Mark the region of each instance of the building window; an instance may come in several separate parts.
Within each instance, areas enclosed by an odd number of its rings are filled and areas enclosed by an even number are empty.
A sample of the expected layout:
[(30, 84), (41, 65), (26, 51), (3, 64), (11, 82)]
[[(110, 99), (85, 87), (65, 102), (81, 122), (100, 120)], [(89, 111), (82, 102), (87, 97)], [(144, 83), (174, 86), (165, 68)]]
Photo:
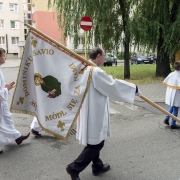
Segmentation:
[(78, 40), (78, 44), (84, 44), (84, 40), (83, 37), (79, 37)]
[(11, 21), (11, 28), (14, 29), (18, 29), (19, 27), (19, 22), (15, 21)]
[(24, 34), (27, 34), (27, 29), (24, 29)]
[(0, 2), (0, 11), (3, 11), (3, 3)]
[(31, 4), (28, 4), (28, 11), (31, 11)]
[(0, 37), (0, 44), (3, 45), (5, 44), (5, 37)]
[(13, 37), (11, 38), (12, 42), (13, 45), (17, 45), (19, 41), (19, 37)]
[(32, 15), (35, 11), (35, 5), (30, 6), (32, 7)]
[(4, 28), (4, 20), (0, 20), (0, 28)]
[(36, 28), (36, 22), (32, 22), (32, 26)]
[(27, 14), (27, 18), (30, 19), (31, 19), (31, 14)]
[(11, 12), (18, 12), (18, 5), (16, 4), (9, 4), (9, 8)]

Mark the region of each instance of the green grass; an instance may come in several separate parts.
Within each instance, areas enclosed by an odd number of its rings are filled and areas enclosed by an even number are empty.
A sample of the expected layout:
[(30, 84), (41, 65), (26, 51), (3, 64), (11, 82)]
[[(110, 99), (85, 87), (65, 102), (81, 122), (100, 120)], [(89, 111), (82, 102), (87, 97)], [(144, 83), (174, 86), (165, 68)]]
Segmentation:
[[(162, 77), (155, 77), (156, 65), (154, 64), (141, 64), (137, 65), (130, 65), (130, 79), (125, 79), (127, 81), (136, 84), (147, 84), (152, 83), (161, 82), (165, 79)], [(118, 79), (124, 79), (124, 70), (124, 66), (111, 66), (107, 67), (102, 67), (103, 70), (107, 73)]]

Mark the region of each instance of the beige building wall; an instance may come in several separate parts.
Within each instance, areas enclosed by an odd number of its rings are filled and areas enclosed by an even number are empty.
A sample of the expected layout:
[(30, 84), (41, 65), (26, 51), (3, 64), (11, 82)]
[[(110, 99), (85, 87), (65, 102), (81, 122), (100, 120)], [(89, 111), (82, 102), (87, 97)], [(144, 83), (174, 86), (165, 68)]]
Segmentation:
[[(23, 8), (23, 1), (21, 0), (0, 0), (0, 23), (0, 39), (1, 37), (0, 43), (0, 47), (6, 49), (7, 53), (13, 53), (11, 54), (18, 53), (18, 50), (19, 52), (18, 43), (20, 41), (24, 41), (24, 24), (20, 22), (22, 22), (24, 21)], [(15, 22), (14, 23), (14, 25), (12, 25), (11, 21)], [(2, 26), (2, 22), (4, 23)]]
[[(36, 11), (40, 11), (53, 12), (52, 8), (49, 9), (49, 11), (47, 6), (48, 4), (48, 0), (31, 0), (32, 8), (32, 13), (34, 13)], [(36, 9), (33, 9), (34, 8)]]

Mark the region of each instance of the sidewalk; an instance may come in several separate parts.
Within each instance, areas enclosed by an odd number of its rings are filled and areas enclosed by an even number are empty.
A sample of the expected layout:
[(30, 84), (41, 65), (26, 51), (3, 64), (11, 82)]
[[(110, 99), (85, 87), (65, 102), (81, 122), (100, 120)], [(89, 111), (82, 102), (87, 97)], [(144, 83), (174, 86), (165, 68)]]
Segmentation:
[[(161, 82), (159, 83), (146, 84), (138, 85), (138, 86), (141, 91), (143, 96), (156, 103), (163, 102), (165, 102), (166, 86), (164, 86)], [(135, 97), (135, 100), (138, 101), (145, 101), (139, 97)]]
[[(160, 102), (164, 102), (165, 100), (166, 87), (160, 82), (160, 83), (145, 84), (139, 85), (138, 86), (141, 91), (143, 96), (156, 103)], [(7, 59), (5, 63), (5, 64), (2, 65), (3, 68), (8, 68), (19, 67), (21, 60), (19, 59)], [(137, 101), (143, 101), (141, 102), (145, 101), (139, 97), (136, 96), (135, 99)]]
[(19, 67), (20, 65), (21, 59), (8, 59), (10, 58), (6, 59), (6, 61), (2, 66), (2, 68), (6, 68)]

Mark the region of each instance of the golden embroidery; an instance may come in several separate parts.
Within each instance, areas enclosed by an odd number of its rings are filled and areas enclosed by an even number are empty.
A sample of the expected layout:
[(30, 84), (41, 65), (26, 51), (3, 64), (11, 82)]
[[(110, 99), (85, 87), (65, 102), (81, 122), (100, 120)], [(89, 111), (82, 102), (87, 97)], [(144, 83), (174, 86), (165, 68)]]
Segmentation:
[(72, 110), (73, 108), (78, 102), (77, 100), (72, 99), (70, 103), (67, 107), (69, 110)]
[(53, 114), (48, 116), (45, 116), (46, 121), (50, 121), (56, 119), (61, 118), (61, 117), (66, 115), (67, 113), (63, 111), (59, 111), (61, 112), (55, 113), (53, 111)]
[(79, 95), (80, 93), (80, 85), (76, 87), (75, 86), (74, 94)]
[(37, 105), (35, 101), (32, 99), (33, 100), (29, 103), (35, 108), (35, 111), (37, 109)]
[(84, 68), (80, 70), (79, 74), (82, 74), (83, 75), (85, 70), (87, 69), (87, 66), (85, 67)]
[(19, 103), (23, 104), (24, 102), (24, 97), (19, 97), (19, 102), (18, 100), (17, 105), (19, 105)]
[(32, 46), (35, 47), (36, 47), (37, 41), (36, 40), (32, 40), (31, 43)]
[(63, 131), (64, 131), (64, 128), (63, 128), (65, 125), (66, 124), (60, 121), (58, 121), (58, 123), (57, 127), (62, 129), (60, 130)]
[(76, 78), (78, 78), (78, 72), (76, 66), (75, 67), (74, 63), (72, 63), (68, 66), (72, 69), (72, 71), (74, 74), (74, 82), (80, 80)]
[(180, 89), (180, 86), (173, 86), (168, 84), (164, 82), (161, 83), (168, 87), (174, 89)]
[(45, 54), (52, 55), (54, 54), (54, 50), (50, 49), (39, 49), (36, 51), (37, 50), (33, 50), (33, 56), (41, 55)]
[(27, 87), (27, 81), (26, 83), (28, 69), (31, 64), (31, 63), (33, 60), (32, 56), (30, 55), (26, 60), (26, 62), (23, 68), (23, 78), (22, 76), (23, 82), (23, 90), (25, 94), (26, 98), (29, 94)]

